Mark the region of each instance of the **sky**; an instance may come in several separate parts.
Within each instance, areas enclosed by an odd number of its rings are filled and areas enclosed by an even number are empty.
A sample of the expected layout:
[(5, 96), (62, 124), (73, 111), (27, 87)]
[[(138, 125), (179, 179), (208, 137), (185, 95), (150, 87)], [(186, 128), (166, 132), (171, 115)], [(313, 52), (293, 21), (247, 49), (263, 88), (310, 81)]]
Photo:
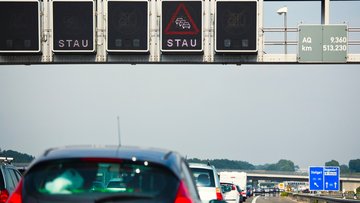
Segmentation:
[[(120, 118), (121, 145), (164, 148), (177, 151), (188, 158), (216, 159), (220, 158), (247, 161), (253, 164), (275, 163), (281, 159), (291, 160), (302, 168), (314, 165), (323, 165), (327, 161), (334, 159), (343, 164), (348, 164), (349, 160), (360, 158), (359, 136), (360, 132), (360, 64), (322, 65), (165, 65), (146, 65), (109, 64), (105, 65), (1, 65), (0, 70), (0, 146), (1, 150), (13, 150), (37, 156), (50, 147), (90, 144), (107, 145), (115, 145), (119, 144), (117, 116)], [(310, 7), (300, 2), (267, 2), (265, 6), (265, 26), (277, 27), (282, 25), (282, 16), (276, 15), (276, 10), (285, 5), (289, 8), (289, 26), (297, 26), (299, 22), (312, 23), (320, 23), (320, 13), (310, 11), (305, 15), (297, 9)], [(359, 14), (352, 8), (360, 5), (357, 1), (352, 4), (345, 3), (346, 15), (337, 2), (332, 2), (331, 8), (334, 13), (330, 23), (348, 22), (352, 27), (360, 26), (354, 19), (360, 19)], [(313, 6), (318, 11), (320, 3), (312, 1)], [(268, 49), (275, 52), (283, 49)]]

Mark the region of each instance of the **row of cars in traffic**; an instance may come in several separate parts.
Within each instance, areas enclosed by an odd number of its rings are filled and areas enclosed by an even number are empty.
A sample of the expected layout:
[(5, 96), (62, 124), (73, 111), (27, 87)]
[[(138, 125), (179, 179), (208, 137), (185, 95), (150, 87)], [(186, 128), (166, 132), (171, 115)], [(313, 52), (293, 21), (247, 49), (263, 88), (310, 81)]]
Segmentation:
[(20, 180), (22, 176), (22, 175), (11, 163), (12, 160), (13, 162), (13, 158), (5, 157), (0, 157), (0, 203), (5, 203), (7, 199), (8, 199), (11, 193), (15, 188)]
[(254, 193), (276, 193), (280, 192), (280, 189), (277, 187), (256, 187), (253, 189)]
[(248, 196), (246, 191), (240, 188), (240, 186), (230, 181), (226, 182), (220, 180), (221, 173), (218, 173), (215, 167), (209, 163), (208, 164), (204, 164), (190, 163), (189, 165), (195, 179), (199, 192), (201, 199), (207, 202), (212, 199), (216, 198), (217, 199), (221, 199), (231, 203), (240, 203), (245, 202)]
[(78, 147), (66, 147), (50, 149), (34, 160), (22, 176), (11, 164), (10, 158), (2, 158), (0, 178), (0, 203), (53, 202), (59, 203), (66, 202), (93, 202), (97, 203), (118, 202), (124, 202), (135, 203), (139, 202), (186, 203), (209, 203), (227, 202), (240, 203), (245, 201), (246, 196), (239, 186), (232, 183), (221, 182), (215, 167), (209, 164), (190, 164), (178, 153), (172, 151), (157, 149), (147, 149), (135, 147), (122, 147), (116, 146), (110, 147), (88, 146)]

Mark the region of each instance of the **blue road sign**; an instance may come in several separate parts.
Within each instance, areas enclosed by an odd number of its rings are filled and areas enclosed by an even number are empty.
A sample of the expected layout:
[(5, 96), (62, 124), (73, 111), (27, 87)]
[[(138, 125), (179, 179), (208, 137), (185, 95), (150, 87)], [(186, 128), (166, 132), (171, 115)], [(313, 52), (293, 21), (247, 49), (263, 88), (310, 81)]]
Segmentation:
[(339, 191), (339, 178), (340, 172), (339, 167), (325, 167), (324, 170), (324, 190), (333, 191)]
[(311, 191), (319, 191), (324, 190), (324, 167), (309, 167), (309, 186)]

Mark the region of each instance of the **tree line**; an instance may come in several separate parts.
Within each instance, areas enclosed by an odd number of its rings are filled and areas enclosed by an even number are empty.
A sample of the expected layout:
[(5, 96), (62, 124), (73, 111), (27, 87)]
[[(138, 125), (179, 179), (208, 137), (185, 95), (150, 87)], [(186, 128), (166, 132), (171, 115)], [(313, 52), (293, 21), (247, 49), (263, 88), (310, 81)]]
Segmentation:
[[(293, 172), (299, 169), (299, 166), (295, 165), (293, 161), (289, 160), (282, 159), (277, 162), (272, 164), (254, 165), (250, 163), (245, 161), (241, 161), (225, 159), (204, 159), (192, 158), (186, 160), (190, 163), (207, 163), (209, 162), (217, 168), (220, 169), (246, 170), (256, 170), (279, 171), (284, 171)], [(336, 166), (340, 167), (341, 173), (360, 173), (360, 159), (354, 159), (350, 160), (348, 165), (344, 164), (340, 165), (338, 161), (334, 160), (329, 161), (325, 162), (325, 166)], [(29, 163), (35, 158), (34, 156), (12, 150), (0, 150), (0, 157), (10, 157), (14, 158), (13, 163)]]
[(259, 170), (280, 171), (294, 171), (298, 169), (299, 167), (294, 164), (291, 160), (287, 160), (283, 159), (279, 160), (278, 162), (274, 164), (254, 165), (248, 162), (244, 161), (240, 161), (224, 159), (206, 159), (202, 160), (197, 158), (186, 159), (190, 163), (210, 163), (219, 169), (226, 169), (247, 170)]
[[(209, 162), (217, 168), (220, 169), (224, 169), (247, 170), (256, 170), (277, 171), (281, 171), (294, 172), (299, 169), (299, 166), (295, 165), (293, 161), (289, 160), (282, 159), (277, 162), (272, 164), (254, 165), (248, 162), (244, 161), (240, 161), (224, 159), (204, 159), (192, 158), (186, 160), (190, 163), (207, 163)], [(336, 166), (340, 167), (341, 173), (360, 173), (360, 159), (354, 159), (349, 161), (349, 165), (344, 164), (340, 165), (338, 161), (334, 160), (329, 161), (325, 163), (325, 166)]]
[(339, 165), (341, 164), (338, 161), (334, 160), (329, 161), (325, 163), (325, 166), (336, 166), (340, 167), (341, 174), (342, 173), (359, 173), (360, 171), (360, 159), (352, 159), (354, 160), (350, 160), (348, 165), (344, 164)]
[(35, 157), (24, 153), (16, 152), (18, 151), (8, 150), (3, 150), (3, 152), (0, 148), (0, 157), (9, 157), (14, 158), (13, 163), (30, 163)]

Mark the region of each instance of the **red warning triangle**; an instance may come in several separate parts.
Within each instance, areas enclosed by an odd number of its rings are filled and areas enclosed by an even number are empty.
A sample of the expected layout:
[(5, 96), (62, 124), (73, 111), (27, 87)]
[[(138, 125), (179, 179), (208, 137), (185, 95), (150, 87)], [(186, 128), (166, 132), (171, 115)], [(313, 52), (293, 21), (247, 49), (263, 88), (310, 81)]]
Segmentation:
[[(200, 31), (189, 12), (184, 3), (180, 3), (177, 8), (175, 12), (173, 14), (170, 20), (165, 29), (165, 34), (170, 35), (195, 35), (199, 33)], [(179, 15), (181, 10), (184, 15)]]

